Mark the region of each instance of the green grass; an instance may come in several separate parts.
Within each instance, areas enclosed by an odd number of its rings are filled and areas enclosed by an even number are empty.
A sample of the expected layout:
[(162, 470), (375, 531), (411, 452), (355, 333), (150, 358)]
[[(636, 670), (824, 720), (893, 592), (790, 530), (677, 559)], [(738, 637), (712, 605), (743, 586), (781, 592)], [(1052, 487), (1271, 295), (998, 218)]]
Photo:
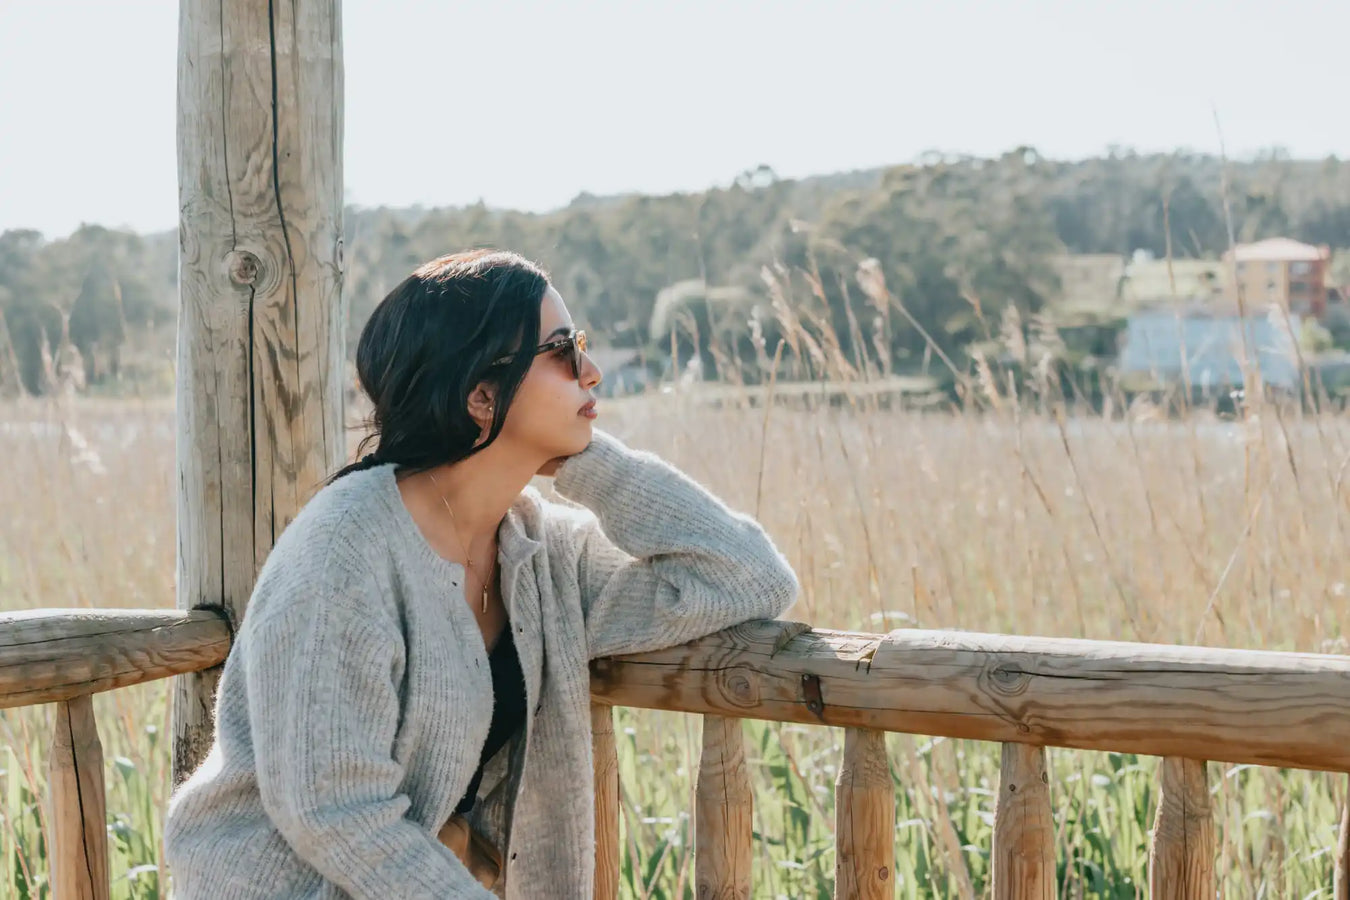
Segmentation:
[[(895, 848), (897, 898), (962, 897), (964, 883), (983, 895), (989, 890), (994, 809), (1000, 759), (997, 745), (891, 734), (888, 747), (897, 798)], [(1251, 897), (1262, 883), (1269, 897), (1330, 897), (1331, 857), (1339, 814), (1335, 801), (1342, 778), (1320, 773), (1282, 772), (1210, 763), (1219, 843), (1228, 853), (1221, 885), (1225, 896)], [(753, 879), (756, 897), (832, 898), (834, 879), (834, 780), (842, 751), (842, 731), (824, 727), (746, 722), (746, 755), (755, 794)], [(1132, 898), (1146, 895), (1149, 837), (1157, 791), (1157, 759), (1130, 755), (1049, 750), (1061, 897)], [(619, 709), (616, 721), (623, 791), (621, 820), (621, 894), (626, 897), (692, 897), (693, 796), (699, 732), (696, 716)], [(1248, 880), (1262, 870), (1276, 870), (1268, 879)], [(655, 769), (664, 773), (661, 779), (643, 775)], [(660, 734), (659, 745), (642, 742)]]

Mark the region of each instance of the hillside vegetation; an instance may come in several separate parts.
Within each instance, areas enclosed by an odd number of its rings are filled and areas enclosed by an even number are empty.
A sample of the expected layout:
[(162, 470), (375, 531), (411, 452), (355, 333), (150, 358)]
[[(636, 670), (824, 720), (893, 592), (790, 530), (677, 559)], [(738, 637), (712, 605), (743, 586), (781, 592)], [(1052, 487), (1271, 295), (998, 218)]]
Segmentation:
[[(787, 298), (816, 305), (817, 325), (834, 331), (845, 359), (865, 345), (899, 371), (924, 369), (935, 346), (964, 370), (972, 347), (1009, 306), (1025, 321), (1054, 305), (1062, 291), (1055, 261), (1064, 254), (1131, 254), (1138, 249), (1178, 258), (1218, 256), (1229, 244), (1225, 199), (1237, 242), (1278, 235), (1336, 247), (1350, 247), (1350, 162), (1291, 160), (1279, 154), (1226, 166), (1213, 156), (1129, 154), (1071, 162), (1044, 159), (1026, 147), (994, 159), (932, 158), (888, 169), (783, 181), (766, 168), (745, 172), (731, 187), (671, 196), (579, 197), (565, 209), (533, 215), (478, 206), (454, 209), (349, 209), (346, 214), (348, 341), (352, 346), (369, 311), (416, 264), (451, 250), (482, 245), (514, 248), (548, 265), (573, 311), (600, 345), (641, 350), (658, 369), (668, 368), (672, 350), (686, 360), (696, 349), (708, 369), (719, 353), (753, 363), (755, 328), (772, 344), (778, 335), (765, 268), (791, 276)], [(0, 234), (0, 392), (39, 394), (52, 390), (63, 370), (85, 390), (104, 393), (156, 393), (171, 383), (176, 297), (176, 237), (171, 233), (140, 235), (88, 226), (58, 241), (27, 230)], [(857, 263), (871, 257), (886, 274), (891, 303), (875, 309), (856, 293)], [(658, 297), (671, 286), (682, 286), (677, 313), (656, 316)], [(1089, 334), (1082, 353), (1109, 348), (1110, 341)]]

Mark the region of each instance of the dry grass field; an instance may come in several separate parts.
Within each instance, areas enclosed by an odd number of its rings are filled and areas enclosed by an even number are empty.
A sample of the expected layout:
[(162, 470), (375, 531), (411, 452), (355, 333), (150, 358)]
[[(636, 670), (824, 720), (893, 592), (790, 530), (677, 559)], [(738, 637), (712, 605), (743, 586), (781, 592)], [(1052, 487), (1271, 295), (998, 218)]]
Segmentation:
[[(600, 426), (674, 461), (742, 509), (757, 513), (796, 567), (805, 590), (791, 617), (821, 626), (876, 631), (912, 626), (1341, 653), (1350, 632), (1350, 421), (1291, 408), (1259, 407), (1237, 421), (1202, 415), (1169, 419), (1144, 406), (1108, 417), (1066, 418), (1008, 401), (963, 414), (842, 407), (708, 407), (684, 393), (618, 401), (603, 406)], [(171, 402), (79, 401), (63, 406), (28, 401), (0, 407), (0, 610), (63, 606), (168, 606), (174, 599), (174, 446)], [(896, 881), (900, 897), (956, 897), (986, 893), (999, 752), (993, 745), (895, 735), (887, 739), (897, 792)], [(1345, 776), (1211, 764), (1222, 891), (1227, 897), (1327, 898)], [(746, 733), (755, 793), (756, 897), (829, 897), (833, 876), (833, 798), (843, 733), (823, 727), (753, 724)], [(1135, 897), (1143, 895), (1157, 760), (1119, 754), (1050, 751), (1063, 897)], [(699, 725), (695, 716), (619, 711), (624, 896), (684, 897), (692, 895), (691, 820)], [(166, 683), (101, 694), (95, 699), (107, 761), (115, 897), (164, 897), (159, 839), (168, 783)], [(43, 821), (50, 708), (5, 711), (0, 722), (0, 897), (48, 897)]]

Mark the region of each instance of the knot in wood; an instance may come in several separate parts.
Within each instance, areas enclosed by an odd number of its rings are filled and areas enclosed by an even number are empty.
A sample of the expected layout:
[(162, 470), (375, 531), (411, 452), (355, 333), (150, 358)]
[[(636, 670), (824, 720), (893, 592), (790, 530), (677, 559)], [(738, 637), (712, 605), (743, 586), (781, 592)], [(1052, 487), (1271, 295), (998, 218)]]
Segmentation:
[(235, 284), (242, 287), (250, 287), (256, 284), (261, 266), (261, 262), (256, 255), (246, 250), (232, 250), (227, 256), (227, 270), (231, 281)]
[(1031, 679), (1031, 675), (1007, 663), (1001, 663), (986, 671), (986, 682), (991, 690), (1003, 694), (1016, 694), (1024, 692), (1029, 686)]
[(729, 704), (743, 708), (757, 707), (760, 701), (759, 683), (752, 673), (740, 667), (719, 671), (718, 685), (722, 696)]

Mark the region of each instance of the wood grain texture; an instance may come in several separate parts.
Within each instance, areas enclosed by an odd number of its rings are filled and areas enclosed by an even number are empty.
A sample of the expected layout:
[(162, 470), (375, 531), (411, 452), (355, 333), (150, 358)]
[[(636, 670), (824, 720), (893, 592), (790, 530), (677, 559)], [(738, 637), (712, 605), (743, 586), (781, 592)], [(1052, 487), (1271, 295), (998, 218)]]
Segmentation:
[(878, 900), (895, 897), (894, 856), (895, 822), (895, 791), (887, 755), (884, 732), (867, 729), (850, 728), (845, 731), (843, 758), (836, 782), (836, 882), (834, 896), (837, 900)]
[(103, 756), (90, 696), (83, 696), (57, 703), (50, 760), (51, 822), (53, 895), (64, 900), (107, 900), (110, 895), (110, 877), (108, 857), (106, 799), (103, 771)]
[(1170, 757), (1164, 759), (1160, 768), (1160, 792), (1150, 849), (1150, 896), (1155, 900), (1211, 900), (1216, 896), (1215, 877), (1216, 844), (1211, 799), (1205, 762), (1197, 760)]
[[(281, 531), (346, 455), (343, 421), (342, 190), (342, 97), (341, 16), (337, 0), (295, 0), (289, 4), (243, 0), (181, 0), (178, 79), (178, 161), (180, 216), (180, 293), (177, 394), (178, 536), (178, 607), (221, 606), (238, 622), (242, 618), (257, 572)], [(174, 707), (174, 784), (201, 761), (212, 740), (211, 716), (218, 669), (178, 679)]]
[(696, 789), (695, 875), (696, 895), (700, 900), (749, 900), (751, 885), (753, 795), (745, 760), (741, 720), (704, 715), (701, 755)]
[[(643, 654), (595, 661), (592, 666), (592, 695), (613, 705), (884, 730), (971, 739), (1315, 769), (1350, 770), (1350, 657), (1234, 650), (900, 629), (885, 636), (811, 629), (792, 637), (798, 623), (763, 621), (744, 624), (686, 645)], [(815, 676), (823, 703), (819, 717), (806, 706), (803, 675)]]
[(591, 718), (593, 741), (595, 813), (595, 871), (594, 894), (595, 900), (617, 900), (619, 888), (619, 784), (618, 761), (612, 707), (592, 703)]
[(41, 609), (0, 615), (0, 708), (58, 701), (219, 665), (226, 658), (230, 644), (230, 632), (222, 615), (211, 611), (78, 609)]
[(1056, 900), (1055, 831), (1049, 793), (1048, 767), (1045, 748), (1006, 742), (1003, 746), (999, 790), (996, 805), (992, 860), (992, 893), (995, 900)]

